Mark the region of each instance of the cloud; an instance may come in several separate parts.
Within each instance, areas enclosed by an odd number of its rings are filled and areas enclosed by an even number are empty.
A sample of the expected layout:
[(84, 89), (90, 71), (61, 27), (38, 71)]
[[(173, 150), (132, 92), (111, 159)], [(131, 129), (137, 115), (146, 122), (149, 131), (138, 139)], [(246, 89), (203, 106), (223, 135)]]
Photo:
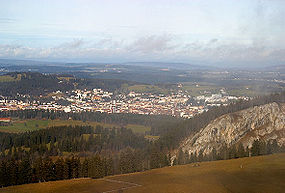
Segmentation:
[(216, 38), (212, 39), (211, 39), (208, 44), (214, 44), (219, 41), (218, 40), (217, 38)]
[(66, 42), (62, 44), (61, 44), (55, 48), (60, 49), (77, 49), (84, 45), (86, 42), (85, 42), (81, 39), (75, 39), (70, 42)]
[(131, 44), (125, 48), (132, 52), (144, 53), (144, 54), (148, 53), (152, 53), (163, 52), (171, 50), (175, 48), (175, 46), (170, 44), (172, 39), (170, 36), (162, 35), (164, 36), (156, 36), (152, 35), (154, 36), (148, 36), (140, 38), (135, 41)]
[(124, 40), (115, 40), (111, 38), (106, 38), (102, 39), (93, 44), (93, 47), (97, 48), (108, 49), (117, 49), (123, 46), (125, 42)]
[(76, 60), (79, 58), (91, 61), (96, 61), (113, 60), (113, 62), (131, 61), (176, 61), (183, 62), (202, 61), (199, 63), (209, 64), (230, 63), (256, 64), (260, 63), (275, 64), (285, 62), (285, 47), (271, 47), (259, 42), (260, 41), (247, 43), (239, 42), (233, 42), (221, 41), (217, 38), (211, 38), (208, 40), (203, 41), (183, 42), (180, 44), (174, 44), (175, 38), (171, 36), (161, 35), (163, 36), (149, 36), (141, 37), (130, 42), (128, 42), (123, 39), (115, 40), (111, 38), (106, 38), (99, 40), (89, 41), (81, 39), (75, 39), (69, 42), (66, 42), (53, 47), (45, 47), (39, 48), (20, 45), (0, 45), (0, 57), (5, 58), (48, 59), (56, 60), (57, 59), (63, 60), (62, 59)]

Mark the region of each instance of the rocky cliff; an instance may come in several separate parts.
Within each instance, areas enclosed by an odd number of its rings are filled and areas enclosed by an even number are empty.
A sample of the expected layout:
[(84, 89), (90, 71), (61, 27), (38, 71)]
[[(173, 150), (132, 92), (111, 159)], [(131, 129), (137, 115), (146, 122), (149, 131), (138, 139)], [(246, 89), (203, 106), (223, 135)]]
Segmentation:
[(283, 145), (285, 142), (285, 104), (270, 103), (268, 104), (247, 109), (233, 113), (224, 115), (214, 120), (204, 128), (200, 132), (195, 135), (188, 138), (180, 144), (183, 151), (187, 151), (190, 153), (200, 152), (202, 150), (203, 153), (206, 154), (210, 153), (213, 149), (219, 150), (221, 146), (226, 144), (228, 147), (237, 143), (242, 143), (244, 147), (248, 146), (251, 147), (253, 141), (257, 139), (261, 139), (267, 141), (274, 139), (278, 141), (279, 145)]

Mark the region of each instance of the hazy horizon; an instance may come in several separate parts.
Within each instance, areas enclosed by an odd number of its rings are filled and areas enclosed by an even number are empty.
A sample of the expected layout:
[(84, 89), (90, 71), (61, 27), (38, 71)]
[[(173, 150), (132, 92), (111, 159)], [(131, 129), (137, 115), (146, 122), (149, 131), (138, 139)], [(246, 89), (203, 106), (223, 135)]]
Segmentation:
[(32, 60), (57, 62), (111, 62), (115, 63), (134, 62), (168, 62), (215, 66), (266, 66), (283, 65), (285, 61), (285, 38), (284, 34), (285, 2), (280, 0), (226, 1), (221, 0), (207, 1), (147, 1), (132, 1), (128, 0), (110, 1), (90, 1), (68, 0), (58, 1), (36, 1), (32, 0), (24, 1), (15, 0), (9, 1), (0, 0), (1, 11), (0, 16), (0, 58)]

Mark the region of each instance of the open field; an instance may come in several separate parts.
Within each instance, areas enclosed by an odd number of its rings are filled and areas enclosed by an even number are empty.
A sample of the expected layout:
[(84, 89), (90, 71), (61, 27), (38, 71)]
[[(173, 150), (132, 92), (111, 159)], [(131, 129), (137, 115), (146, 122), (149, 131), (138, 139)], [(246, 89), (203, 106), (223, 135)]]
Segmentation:
[(169, 167), (137, 173), (113, 176), (102, 179), (95, 180), (89, 179), (81, 179), (23, 185), (11, 187), (3, 188), (1, 192), (6, 193), (71, 193), (75, 192), (82, 193), (88, 193), (119, 192), (118, 190), (124, 187), (123, 193), (157, 193), (159, 192), (166, 193), (224, 193), (228, 192), (235, 193), (280, 193), (285, 191), (285, 154), (274, 154), (275, 155), (236, 159), (223, 161), (207, 162), (200, 163), (200, 166), (195, 167), (191, 164), (180, 166)]
[(9, 75), (1, 75), (0, 78), (0, 83), (3, 82), (10, 82), (17, 81), (21, 80), (21, 76), (19, 73), (16, 78)]
[(219, 91), (222, 87), (216, 85), (212, 83), (201, 82), (197, 83), (189, 82), (185, 82), (187, 83), (183, 83), (183, 85), (182, 89), (188, 91), (191, 96), (206, 95), (204, 94), (211, 93), (218, 93)]
[(100, 179), (96, 180), (90, 179), (73, 179), (75, 180), (70, 180), (58, 181), (42, 183), (30, 184), (4, 188), (1, 192), (0, 188), (0, 192), (13, 193), (82, 193), (80, 192), (89, 193), (100, 193), (109, 190), (122, 188), (126, 186), (125, 184), (111, 182)]
[(143, 125), (129, 124), (125, 126), (127, 127), (125, 128), (131, 129), (134, 133), (138, 133), (143, 134), (147, 131), (149, 131), (152, 129), (149, 127), (147, 127)]
[[(0, 132), (15, 132), (13, 133), (21, 132), (32, 131), (36, 130), (54, 126), (63, 126), (68, 125), (77, 126), (75, 125), (85, 126), (89, 125), (95, 127), (98, 125), (100, 125), (106, 128), (111, 128), (115, 127), (117, 128), (121, 127), (121, 126), (113, 124), (108, 124), (96, 122), (87, 121), (85, 122), (77, 120), (43, 120), (32, 119), (28, 120), (13, 120), (11, 125), (7, 126), (0, 126)], [(132, 131), (136, 133), (140, 133), (144, 134), (145, 131), (150, 131), (150, 127), (147, 127), (142, 125), (130, 124), (129, 124), (125, 126), (125, 127), (132, 130)]]

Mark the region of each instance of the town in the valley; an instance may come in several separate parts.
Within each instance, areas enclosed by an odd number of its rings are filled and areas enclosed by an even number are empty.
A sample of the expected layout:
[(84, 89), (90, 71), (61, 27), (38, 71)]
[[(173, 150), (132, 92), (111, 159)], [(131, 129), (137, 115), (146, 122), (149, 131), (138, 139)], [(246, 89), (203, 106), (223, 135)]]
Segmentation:
[(78, 112), (87, 111), (107, 113), (123, 113), (164, 115), (168, 115), (185, 118), (190, 118), (195, 115), (203, 112), (214, 106), (228, 105), (231, 102), (239, 100), (249, 100), (249, 97), (245, 96), (229, 96), (223, 88), (217, 93), (208, 93), (204, 95), (196, 96), (192, 96), (187, 91), (179, 90), (170, 94), (161, 94), (130, 92), (127, 94), (119, 93), (121, 94), (116, 94), (96, 88), (90, 90), (75, 90), (63, 92), (59, 90), (50, 94), (49, 101), (40, 100), (45, 97), (40, 95), (39, 100), (31, 99), (31, 97), (26, 95), (21, 96), (22, 99), (9, 99), (2, 96), (0, 102), (0, 111), (33, 109), (42, 110), (73, 112)]

